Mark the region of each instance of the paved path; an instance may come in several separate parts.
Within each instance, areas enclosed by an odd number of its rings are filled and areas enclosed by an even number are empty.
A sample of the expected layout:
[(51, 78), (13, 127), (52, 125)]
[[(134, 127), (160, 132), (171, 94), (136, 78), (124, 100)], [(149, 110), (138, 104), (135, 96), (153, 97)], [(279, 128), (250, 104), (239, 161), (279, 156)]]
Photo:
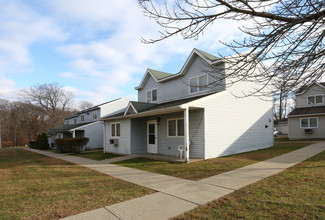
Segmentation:
[(65, 218), (66, 220), (83, 219), (90, 219), (94, 220), (101, 219), (168, 219), (181, 214), (201, 205), (217, 199), (247, 185), (280, 172), (325, 150), (325, 143), (317, 143), (270, 159), (228, 172), (197, 181), (193, 181), (149, 172), (105, 163), (88, 159), (42, 151), (30, 149), (32, 151), (78, 164), (92, 169), (108, 175), (158, 191), (157, 193), (94, 210)]

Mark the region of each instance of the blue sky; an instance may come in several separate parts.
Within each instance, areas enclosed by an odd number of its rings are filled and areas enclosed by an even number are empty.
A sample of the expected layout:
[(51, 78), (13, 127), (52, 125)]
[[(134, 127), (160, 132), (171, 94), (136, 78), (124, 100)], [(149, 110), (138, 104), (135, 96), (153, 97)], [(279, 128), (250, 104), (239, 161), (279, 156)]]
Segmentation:
[(160, 27), (153, 21), (144, 16), (135, 0), (112, 1), (106, 0), (17, 0), (0, 0), (0, 98), (12, 100), (19, 100), (19, 92), (22, 88), (45, 83), (57, 82), (65, 89), (74, 92), (76, 105), (80, 101), (85, 100), (97, 104), (121, 97), (126, 97), (137, 100), (137, 93), (134, 89), (140, 82), (147, 68), (151, 68), (172, 73), (178, 72), (194, 47), (216, 55), (220, 52), (227, 56), (227, 50), (219, 41), (227, 42), (243, 38), (236, 21), (220, 21), (207, 28), (202, 36), (197, 40), (184, 40), (179, 36), (154, 44), (147, 45), (140, 42), (141, 37), (152, 38), (159, 36)]

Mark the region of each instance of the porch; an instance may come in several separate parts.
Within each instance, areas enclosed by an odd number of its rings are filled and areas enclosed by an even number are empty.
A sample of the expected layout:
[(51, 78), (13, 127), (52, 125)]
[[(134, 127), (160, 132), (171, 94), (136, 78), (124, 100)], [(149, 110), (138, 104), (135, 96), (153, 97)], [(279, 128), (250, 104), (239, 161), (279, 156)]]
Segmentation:
[[(130, 121), (131, 130), (130, 131), (131, 140), (130, 142), (131, 154), (140, 154), (148, 158), (156, 160), (162, 160), (172, 162), (182, 162), (192, 160), (196, 161), (197, 158), (204, 158), (204, 109), (190, 109), (182, 110), (177, 112), (161, 114), (157, 114), (145, 117), (133, 118)], [(179, 153), (178, 148), (180, 145), (185, 147), (185, 152), (182, 153), (182, 159), (175, 157)]]

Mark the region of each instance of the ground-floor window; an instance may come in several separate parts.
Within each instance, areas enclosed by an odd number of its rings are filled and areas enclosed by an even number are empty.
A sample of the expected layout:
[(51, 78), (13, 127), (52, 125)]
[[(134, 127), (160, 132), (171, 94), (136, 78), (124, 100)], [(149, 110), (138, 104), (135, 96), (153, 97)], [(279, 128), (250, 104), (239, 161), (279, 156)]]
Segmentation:
[(120, 137), (120, 123), (111, 123), (111, 137)]
[(180, 137), (184, 136), (184, 119), (169, 119), (167, 122), (167, 131), (168, 137)]
[(317, 128), (318, 126), (318, 118), (316, 117), (312, 117), (314, 118), (301, 118), (300, 121), (300, 127), (303, 128)]

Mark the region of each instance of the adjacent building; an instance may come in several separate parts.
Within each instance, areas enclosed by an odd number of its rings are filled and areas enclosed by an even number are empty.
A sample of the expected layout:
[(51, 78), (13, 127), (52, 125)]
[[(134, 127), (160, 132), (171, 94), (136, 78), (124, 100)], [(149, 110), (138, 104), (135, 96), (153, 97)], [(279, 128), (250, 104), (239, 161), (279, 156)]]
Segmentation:
[(290, 139), (294, 139), (325, 138), (325, 102), (324, 98), (325, 94), (325, 83), (324, 82), (320, 83), (315, 83), (311, 85), (300, 88), (296, 93), (296, 107), (288, 116), (289, 132), (288, 136)]
[(89, 142), (86, 146), (86, 149), (99, 148), (103, 148), (103, 125), (99, 118), (106, 117), (112, 114), (116, 114), (124, 111), (127, 106), (130, 100), (126, 98), (121, 98), (101, 104), (84, 110), (70, 116), (64, 119), (64, 124), (60, 128), (56, 129), (49, 129), (48, 134), (48, 140), (51, 147), (54, 148), (55, 144), (54, 140), (57, 138), (85, 137), (89, 138)]

